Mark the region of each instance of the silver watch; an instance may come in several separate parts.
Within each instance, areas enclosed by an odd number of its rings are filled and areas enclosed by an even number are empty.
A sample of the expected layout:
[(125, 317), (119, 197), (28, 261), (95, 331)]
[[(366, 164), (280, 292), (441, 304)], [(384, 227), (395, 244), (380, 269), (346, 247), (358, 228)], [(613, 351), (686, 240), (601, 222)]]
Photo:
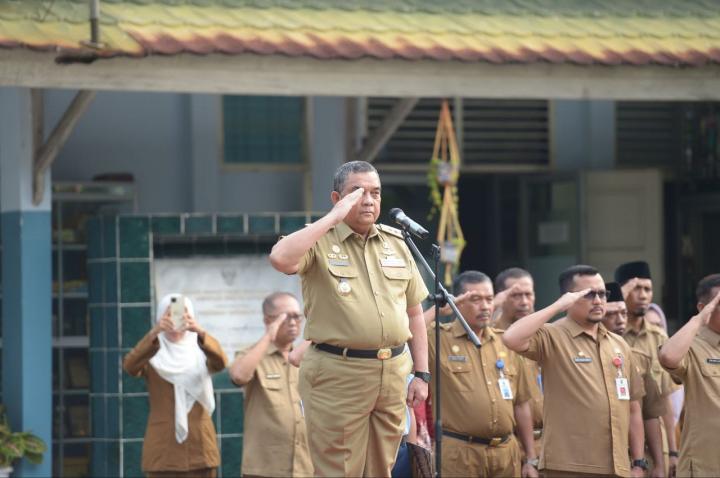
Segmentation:
[(530, 465), (537, 469), (539, 465), (539, 458), (534, 458), (532, 459), (525, 459), (525, 463)]

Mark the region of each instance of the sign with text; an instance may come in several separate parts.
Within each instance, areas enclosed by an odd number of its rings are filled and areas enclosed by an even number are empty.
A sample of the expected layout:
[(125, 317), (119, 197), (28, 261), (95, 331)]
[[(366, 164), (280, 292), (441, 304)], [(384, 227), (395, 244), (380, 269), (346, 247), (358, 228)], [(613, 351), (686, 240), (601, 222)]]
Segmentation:
[(175, 259), (155, 259), (153, 267), (155, 290), (155, 301), (170, 293), (180, 293), (192, 299), (197, 321), (213, 336), (220, 342), (229, 359), (233, 359), (235, 352), (257, 341), (266, 332), (262, 319), (262, 301), (269, 294), (276, 291), (287, 291), (301, 299), (301, 289), (299, 277), (285, 275), (273, 269), (269, 262), (267, 255), (253, 254), (218, 258), (202, 257)]

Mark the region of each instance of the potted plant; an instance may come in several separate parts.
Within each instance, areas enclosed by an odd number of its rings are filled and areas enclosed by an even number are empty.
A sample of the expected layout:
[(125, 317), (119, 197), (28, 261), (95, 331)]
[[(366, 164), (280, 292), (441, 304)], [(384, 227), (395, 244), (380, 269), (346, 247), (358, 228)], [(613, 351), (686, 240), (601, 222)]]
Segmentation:
[(24, 457), (32, 464), (38, 464), (42, 462), (46, 446), (43, 440), (29, 432), (12, 432), (9, 425), (5, 407), (4, 405), (0, 404), (0, 478), (9, 476), (13, 469), (12, 464), (16, 461)]

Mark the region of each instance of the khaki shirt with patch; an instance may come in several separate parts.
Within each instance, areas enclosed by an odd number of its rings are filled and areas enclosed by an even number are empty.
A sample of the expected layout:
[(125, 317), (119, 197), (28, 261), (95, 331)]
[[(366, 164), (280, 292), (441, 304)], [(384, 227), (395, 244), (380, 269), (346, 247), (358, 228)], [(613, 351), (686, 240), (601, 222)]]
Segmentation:
[(644, 389), (646, 393), (642, 400), (642, 415), (644, 420), (656, 418), (663, 416), (667, 410), (666, 405), (667, 401), (661, 393), (659, 384), (656, 381), (652, 372), (652, 358), (644, 352), (638, 349), (634, 348), (632, 349), (634, 361), (639, 373), (643, 380)]
[(543, 450), (540, 467), (561, 471), (630, 476), (630, 463), (628, 454), (629, 440), (630, 401), (618, 399), (616, 384), (618, 370), (612, 361), (616, 356), (622, 357), (623, 362), (621, 373), (628, 381), (630, 400), (639, 400), (644, 394), (642, 381), (633, 362), (630, 346), (619, 336), (608, 331), (603, 325), (599, 324), (597, 340), (587, 333), (573, 320), (566, 317), (540, 328), (530, 340), (529, 349), (521, 354), (538, 362), (542, 368), (545, 394), (544, 415)]
[(668, 373), (662, 367), (659, 362), (658, 355), (659, 347), (669, 338), (662, 328), (643, 319), (639, 333), (628, 328), (623, 336), (630, 346), (643, 352), (652, 358), (651, 374), (660, 387), (660, 391), (663, 396), (667, 396), (678, 388), (672, 381)]
[[(458, 320), (448, 324), (442, 324), (440, 334), (441, 398), (443, 428), (453, 432), (487, 439), (512, 434), (515, 427), (514, 406), (530, 399), (530, 386), (522, 358), (505, 347), (501, 340), (502, 329), (486, 329), (486, 336), (481, 339), (482, 345), (479, 349), (470, 341), (465, 330)], [(505, 365), (503, 374), (510, 382), (513, 399), (503, 399), (498, 382), (500, 375), (495, 363), (499, 358), (503, 359)], [(435, 366), (435, 330), (434, 323), (428, 328), (429, 350), (429, 358), (432, 377), (431, 390), (438, 375)]]
[[(531, 395), (530, 402), (530, 406), (534, 429), (543, 429), (543, 396), (542, 383), (541, 368), (538, 363), (524, 357), (520, 357), (524, 364), (526, 373), (531, 384), (530, 391)], [(505, 330), (507, 324), (496, 321), (495, 328), (501, 329)]]
[(682, 430), (679, 462), (677, 476), (718, 476), (720, 472), (720, 453), (717, 446), (720, 427), (720, 334), (713, 331), (707, 326), (703, 326), (694, 339), (687, 354), (683, 357), (677, 369), (667, 369), (673, 379), (684, 385), (685, 401), (685, 420)]
[[(280, 351), (271, 344), (256, 369), (250, 382), (244, 385), (244, 426), (242, 468), (242, 475), (253, 475), (282, 477), (299, 476), (313, 476), (313, 468), (308, 447), (306, 425), (301, 401), (298, 390), (298, 368), (287, 362)], [(237, 353), (236, 357), (245, 355), (249, 348)]]
[(356, 349), (375, 349), (383, 347), (398, 347), (411, 338), (407, 309), (421, 303), (429, 294), (399, 230), (383, 225), (372, 225), (366, 240), (343, 222), (328, 230), (301, 259), (298, 271), (301, 277), (305, 314), (308, 319), (305, 329), (305, 338), (314, 342)]

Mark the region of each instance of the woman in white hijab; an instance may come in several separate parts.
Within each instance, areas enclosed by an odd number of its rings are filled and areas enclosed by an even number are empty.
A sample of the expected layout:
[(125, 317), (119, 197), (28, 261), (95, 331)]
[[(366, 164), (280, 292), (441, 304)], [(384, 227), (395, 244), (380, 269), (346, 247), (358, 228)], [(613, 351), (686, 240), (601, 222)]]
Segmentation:
[(125, 357), (123, 367), (131, 375), (145, 378), (149, 396), (150, 409), (143, 447), (142, 470), (150, 477), (215, 477), (220, 462), (215, 429), (211, 418), (215, 407), (214, 393), (210, 374), (223, 370), (228, 362), (218, 342), (197, 323), (192, 303), (188, 298), (184, 298), (185, 311), (182, 328), (176, 329), (170, 313), (170, 305), (173, 298), (180, 298), (180, 294), (168, 294), (158, 303), (155, 325)]

